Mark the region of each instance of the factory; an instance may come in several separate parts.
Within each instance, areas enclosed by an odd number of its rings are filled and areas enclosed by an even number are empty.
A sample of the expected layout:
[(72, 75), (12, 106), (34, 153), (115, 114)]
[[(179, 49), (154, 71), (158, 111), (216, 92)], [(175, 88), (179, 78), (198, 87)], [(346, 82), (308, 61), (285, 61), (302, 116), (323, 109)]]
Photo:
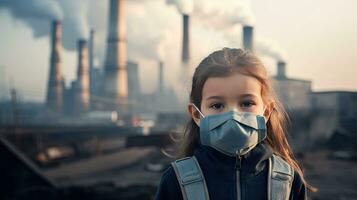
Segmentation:
[[(325, 144), (334, 132), (341, 130), (348, 135), (353, 135), (357, 134), (357, 103), (357, 92), (347, 91), (323, 91), (325, 92), (312, 91), (312, 81), (303, 79), (291, 78), (286, 74), (287, 62), (281, 59), (277, 59), (276, 64), (277, 71), (276, 75), (271, 78), (276, 95), (286, 110), (292, 122), (288, 128), (288, 135), (292, 145), (297, 152), (305, 150), (317, 144)], [(251, 52), (255, 53), (254, 42), (254, 27), (249, 25), (243, 25), (243, 48)]]
[[(180, 95), (187, 92), (185, 84), (190, 82), (190, 72), (193, 68), (191, 55), (195, 48), (191, 45), (191, 18), (196, 16), (190, 12), (180, 11), (180, 19), (181, 41), (177, 41), (181, 47), (180, 58), (180, 74), (176, 74), (182, 85), (176, 84), (176, 91), (165, 82), (165, 72), (168, 68), (163, 60), (155, 60), (156, 64), (157, 86), (155, 91), (150, 93), (144, 93), (140, 81), (143, 77), (138, 76), (142, 69), (138, 61), (128, 59), (127, 47), (126, 16), (125, 9), (127, 1), (121, 0), (109, 0), (108, 24), (103, 64), (95, 64), (94, 59), (97, 50), (95, 44), (96, 31), (92, 28), (88, 38), (78, 38), (76, 42), (78, 58), (76, 79), (66, 86), (63, 74), (62, 45), (62, 21), (53, 21), (51, 25), (51, 40), (50, 61), (45, 106), (46, 110), (41, 117), (31, 117), (41, 123), (45, 118), (47, 123), (86, 123), (101, 122), (105, 119), (110, 122), (118, 125), (129, 124), (140, 119), (154, 120), (159, 125), (163, 121), (173, 118), (183, 121), (187, 116), (184, 109), (187, 95)], [(334, 130), (344, 128), (351, 132), (355, 132), (356, 117), (346, 117), (345, 113), (351, 113), (347, 116), (355, 116), (356, 107), (354, 98), (357, 92), (347, 91), (327, 91), (321, 92), (312, 90), (312, 81), (288, 76), (287, 72), (288, 60), (275, 58), (276, 62), (277, 74), (271, 77), (275, 92), (291, 118), (292, 124), (289, 132), (294, 141), (302, 141), (307, 138), (311, 139), (310, 145), (320, 138), (329, 138)], [(254, 53), (259, 53), (255, 33), (255, 25), (241, 22), (242, 47), (238, 47)], [(328, 120), (329, 128), (323, 130), (322, 125)], [(348, 105), (349, 110), (345, 111), (342, 105)], [(330, 109), (333, 114), (326, 114)], [(303, 142), (296, 142), (300, 144), (308, 144)], [(165, 124), (164, 127), (171, 128)]]
[(343, 129), (343, 131), (356, 134), (354, 135), (356, 138), (357, 128), (357, 108), (356, 104), (357, 100), (357, 92), (345, 91), (324, 91), (320, 92), (311, 92), (311, 101), (312, 111), (313, 115), (311, 123), (312, 130), (310, 131), (315, 134), (311, 134), (312, 140), (316, 140), (321, 139), (326, 141), (333, 133), (337, 129)]
[[(57, 118), (70, 117), (76, 117), (77, 120), (86, 119), (88, 115), (92, 116), (96, 113), (102, 113), (97, 116), (110, 115), (113, 111), (119, 114), (120, 118), (130, 122), (130, 118), (142, 111), (154, 113), (160, 111), (169, 111), (169, 103), (177, 103), (173, 90), (164, 86), (164, 71), (165, 69), (163, 61), (158, 61), (158, 89), (152, 94), (142, 94), (139, 77), (140, 66), (135, 61), (127, 60), (127, 51), (125, 15), (125, 1), (111, 0), (109, 6), (109, 14), (108, 31), (104, 66), (101, 68), (94, 66), (95, 47), (94, 43), (95, 35), (95, 30), (91, 30), (89, 40), (81, 39), (78, 40), (78, 64), (76, 80), (71, 83), (70, 87), (66, 88), (65, 83), (65, 79), (62, 75), (61, 44), (62, 27), (60, 21), (56, 21), (52, 22), (51, 46), (50, 61), (50, 71), (48, 80), (46, 104), (47, 110), (46, 115), (57, 116), (56, 121), (58, 122)], [(188, 63), (189, 56), (188, 16), (184, 16), (184, 33), (182, 57), (182, 62)]]

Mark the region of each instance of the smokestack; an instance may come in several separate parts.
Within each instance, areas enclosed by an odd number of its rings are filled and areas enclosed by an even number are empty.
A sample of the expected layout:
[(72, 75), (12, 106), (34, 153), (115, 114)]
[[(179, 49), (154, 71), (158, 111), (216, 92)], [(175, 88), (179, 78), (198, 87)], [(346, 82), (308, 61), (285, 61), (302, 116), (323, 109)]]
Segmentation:
[(188, 64), (190, 57), (190, 34), (189, 19), (190, 19), (189, 15), (185, 14), (183, 14), (183, 38), (182, 43), (182, 63), (184, 64)]
[(76, 115), (81, 113), (89, 110), (90, 95), (89, 94), (89, 76), (88, 55), (88, 45), (86, 40), (79, 40), (78, 43), (78, 61), (77, 78), (74, 95), (75, 95), (74, 101), (76, 111)]
[(90, 94), (93, 94), (94, 92), (94, 60), (94, 35), (95, 33), (93, 29), (92, 28), (90, 32), (89, 47), (89, 64), (90, 86)]
[(61, 38), (62, 32), (61, 23), (58, 21), (54, 21), (52, 24), (52, 31), (51, 42), (52, 48), (50, 58), (50, 68), (48, 84), (46, 102), (47, 107), (54, 111), (60, 113), (62, 112), (63, 100), (63, 88), (61, 70), (61, 61), (60, 54), (62, 46), (61, 43)]
[(164, 70), (163, 72), (164, 68), (164, 65), (162, 61), (159, 61), (159, 81), (158, 79), (159, 87), (159, 93), (161, 96), (164, 92)]
[(126, 49), (125, 10), (125, 0), (111, 0), (110, 3), (109, 28), (108, 32), (107, 47), (105, 66), (105, 82), (104, 87), (105, 96), (114, 100), (116, 105), (110, 109), (118, 109), (124, 112), (128, 111), (127, 105), (128, 101), (128, 83), (127, 70)]
[(140, 95), (140, 86), (139, 75), (139, 71), (138, 64), (134, 62), (129, 61), (128, 64), (128, 98), (130, 102), (131, 106), (132, 105), (139, 101)]
[(243, 28), (243, 46), (244, 50), (252, 52), (254, 52), (254, 30), (253, 26), (248, 25), (244, 25)]
[(277, 66), (278, 67), (277, 72), (277, 78), (280, 79), (285, 79), (286, 77), (286, 63), (283, 61), (278, 61)]

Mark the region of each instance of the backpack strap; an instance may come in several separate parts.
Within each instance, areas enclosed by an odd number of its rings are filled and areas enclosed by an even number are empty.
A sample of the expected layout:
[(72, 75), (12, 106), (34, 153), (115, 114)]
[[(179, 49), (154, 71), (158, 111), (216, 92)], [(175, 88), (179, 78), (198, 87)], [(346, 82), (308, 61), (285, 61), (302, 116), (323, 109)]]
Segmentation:
[(294, 177), (294, 171), (292, 167), (284, 160), (280, 157), (276, 155), (273, 154), (269, 159), (268, 185), (268, 200), (289, 200), (292, 184)]
[(196, 158), (193, 156), (191, 157), (186, 157), (175, 161), (171, 163), (175, 172), (178, 181), (181, 189), (182, 195), (184, 200), (209, 200), (209, 196), (208, 191), (204, 177), (202, 171)]

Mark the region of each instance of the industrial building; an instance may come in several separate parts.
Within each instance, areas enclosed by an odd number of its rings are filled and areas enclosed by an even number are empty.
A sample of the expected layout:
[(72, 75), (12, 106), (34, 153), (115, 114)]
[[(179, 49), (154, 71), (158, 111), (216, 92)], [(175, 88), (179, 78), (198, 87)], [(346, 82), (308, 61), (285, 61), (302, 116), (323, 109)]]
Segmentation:
[(273, 85), (277, 94), (279, 99), (287, 110), (291, 110), (306, 111), (311, 109), (310, 97), (311, 89), (311, 81), (302, 79), (289, 78), (286, 74), (286, 62), (282, 61), (277, 61), (277, 75), (273, 77)]
[(312, 140), (326, 140), (332, 135), (334, 131), (341, 129), (346, 132), (354, 134), (355, 138), (357, 135), (357, 92), (347, 91), (325, 91), (321, 92), (311, 92), (311, 101), (312, 111), (313, 115), (311, 123), (311, 134)]

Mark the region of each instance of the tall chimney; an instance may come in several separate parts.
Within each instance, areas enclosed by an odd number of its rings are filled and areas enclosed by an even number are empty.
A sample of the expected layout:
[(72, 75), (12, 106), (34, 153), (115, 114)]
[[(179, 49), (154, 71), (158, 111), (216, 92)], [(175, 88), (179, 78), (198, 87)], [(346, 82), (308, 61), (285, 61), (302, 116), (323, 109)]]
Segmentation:
[(182, 63), (184, 64), (188, 64), (190, 57), (190, 30), (189, 19), (190, 19), (189, 15), (185, 14), (183, 14), (183, 29), (182, 52)]
[(139, 75), (139, 71), (138, 64), (134, 62), (130, 61), (126, 64), (128, 64), (128, 70), (127, 68), (128, 74), (128, 98), (130, 102), (131, 105), (135, 104), (136, 101), (137, 103), (140, 97), (140, 86)]
[(277, 78), (280, 79), (285, 79), (286, 77), (286, 63), (283, 61), (278, 61), (277, 66), (278, 70), (277, 68)]
[(62, 46), (61, 45), (61, 38), (62, 32), (61, 23), (58, 21), (53, 21), (52, 24), (51, 46), (52, 48), (50, 58), (50, 68), (48, 84), (47, 91), (46, 103), (47, 107), (56, 112), (60, 113), (62, 112), (63, 100), (63, 90), (61, 70), (61, 61), (60, 54)]
[(90, 94), (93, 94), (94, 92), (94, 35), (95, 33), (93, 29), (92, 28), (90, 32), (89, 47), (89, 71), (90, 89)]
[(254, 30), (253, 26), (248, 25), (244, 25), (243, 28), (243, 46), (244, 50), (252, 52), (254, 52)]
[(115, 103), (111, 109), (118, 109), (124, 112), (124, 113), (128, 112), (128, 88), (127, 65), (126, 44), (126, 40), (125, 36), (126, 32), (125, 15), (125, 0), (111, 0), (110, 3), (109, 28), (108, 32), (107, 47), (105, 66), (105, 80), (104, 88), (105, 96), (112, 99)]
[(162, 95), (164, 91), (164, 70), (163, 72), (164, 68), (164, 65), (162, 61), (159, 61), (159, 81), (158, 79), (159, 87), (159, 94)]
[(89, 76), (88, 55), (88, 45), (86, 40), (79, 40), (78, 43), (78, 64), (77, 75), (77, 79), (75, 87), (74, 98), (75, 109), (77, 113), (75, 114), (79, 114), (85, 112), (89, 110), (90, 97), (89, 90)]

